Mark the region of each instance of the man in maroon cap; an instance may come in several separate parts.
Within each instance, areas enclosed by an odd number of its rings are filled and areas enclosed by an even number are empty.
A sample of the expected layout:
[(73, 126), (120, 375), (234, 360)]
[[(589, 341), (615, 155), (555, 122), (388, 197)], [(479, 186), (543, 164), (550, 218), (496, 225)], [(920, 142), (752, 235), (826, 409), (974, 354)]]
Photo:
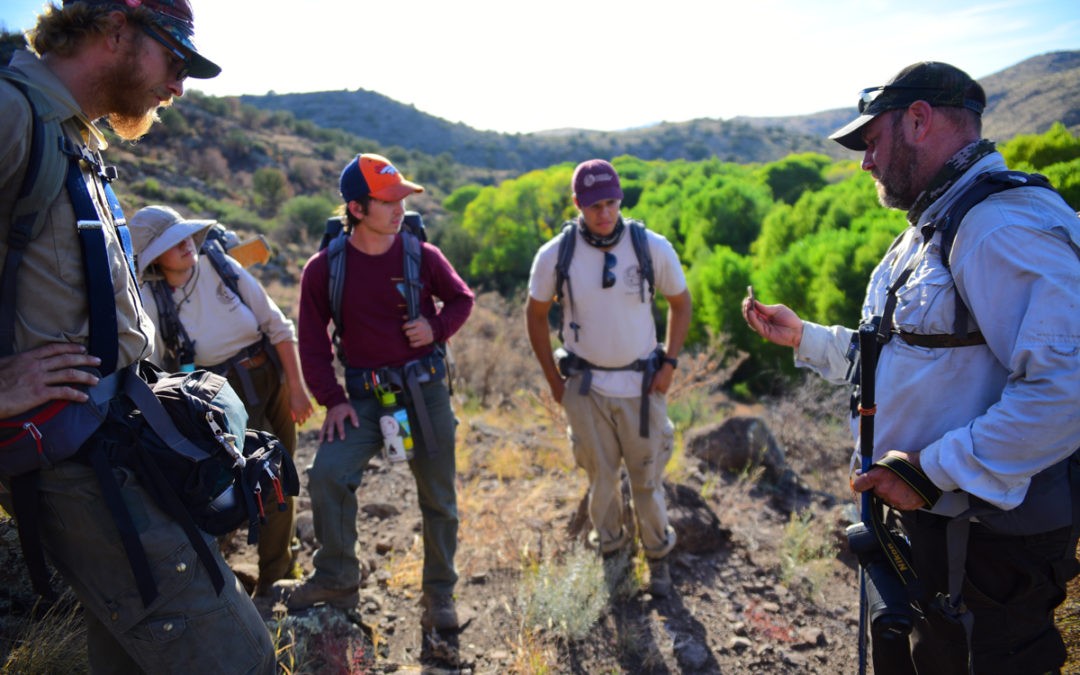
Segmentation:
[[(129, 367), (149, 355), (154, 339), (154, 328), (144, 311), (127, 257), (126, 223), (108, 183), (116, 172), (103, 164), (101, 153), (108, 143), (94, 121), (103, 118), (122, 139), (138, 139), (152, 126), (157, 109), (183, 93), (185, 77), (214, 77), (220, 69), (195, 51), (191, 8), (186, 0), (84, 0), (48, 7), (28, 35), (32, 52), (18, 51), (0, 81), (0, 248), (3, 273), (0, 324), (0, 363), (24, 362), (48, 376), (27, 379), (48, 382), (56, 393), (52, 401), (69, 400), (71, 406), (91, 406), (96, 418), (75, 446), (63, 449), (72, 456), (31, 472), (2, 476), (5, 501), (13, 501), (21, 532), (36, 523), (40, 545), (27, 547), (28, 559), (43, 549), (84, 606), (91, 672), (195, 673), (273, 673), (276, 669), (274, 650), (265, 624), (207, 535), (211, 555), (203, 561), (179, 523), (159, 509), (132, 470), (114, 458), (138, 451), (139, 442), (127, 424), (138, 410), (123, 393), (122, 378), (136, 376)], [(225, 581), (219, 592), (210, 578), (213, 567)], [(106, 458), (99, 472), (89, 466), (90, 458)], [(15, 398), (37, 402), (42, 398), (23, 391)], [(58, 360), (85, 371), (57, 368)], [(64, 384), (82, 390), (73, 396)], [(104, 476), (116, 476), (110, 488)], [(115, 515), (127, 511), (124, 524)]]
[[(608, 161), (594, 159), (579, 164), (572, 177), (573, 198), (580, 215), (538, 251), (532, 265), (525, 319), (531, 345), (555, 399), (563, 405), (569, 420), (574, 457), (589, 477), (589, 514), (594, 529), (590, 536), (618, 577), (625, 569), (625, 556), (636, 536), (632, 528), (625, 527), (620, 474), (623, 464), (629, 476), (638, 533), (650, 568), (650, 593), (665, 597), (672, 589), (667, 557), (677, 540), (668, 520), (662, 477), (673, 446), (673, 427), (667, 416), (666, 397), (691, 320), (692, 304), (681, 264), (670, 242), (633, 220), (624, 220), (620, 211), (623, 195), (618, 174)], [(548, 313), (555, 297), (562, 297), (562, 323), (560, 334), (565, 352), (557, 364), (550, 347)], [(652, 310), (654, 289), (669, 301), (666, 344), (658, 345)], [(559, 271), (568, 250), (574, 251), (564, 272)]]

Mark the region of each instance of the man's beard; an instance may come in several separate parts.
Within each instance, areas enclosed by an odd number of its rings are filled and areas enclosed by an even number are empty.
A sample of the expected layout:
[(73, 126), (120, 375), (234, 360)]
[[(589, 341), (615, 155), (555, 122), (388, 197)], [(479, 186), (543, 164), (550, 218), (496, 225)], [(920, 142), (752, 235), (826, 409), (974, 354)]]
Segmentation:
[(879, 201), (885, 207), (908, 211), (915, 203), (921, 191), (913, 189), (913, 182), (917, 175), (918, 163), (917, 152), (913, 144), (906, 143), (903, 138), (898, 117), (893, 124), (889, 164), (885, 172), (880, 173), (876, 181)]
[(139, 56), (140, 42), (131, 44), (125, 55), (115, 66), (101, 74), (97, 86), (102, 93), (104, 109), (109, 111), (106, 116), (110, 126), (117, 135), (124, 140), (131, 141), (137, 140), (147, 133), (154, 123), (159, 120), (157, 110), (159, 106), (156, 102), (148, 109), (141, 99), (149, 89)]

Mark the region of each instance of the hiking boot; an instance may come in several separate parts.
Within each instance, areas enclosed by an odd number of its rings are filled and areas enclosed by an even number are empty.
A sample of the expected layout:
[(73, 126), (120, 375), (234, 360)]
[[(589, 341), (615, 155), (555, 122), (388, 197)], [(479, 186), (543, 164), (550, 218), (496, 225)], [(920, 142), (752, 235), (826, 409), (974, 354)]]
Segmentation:
[(648, 566), (650, 571), (649, 592), (655, 597), (664, 598), (670, 595), (672, 588), (672, 581), (670, 576), (669, 565), (666, 558), (660, 558), (658, 559), (648, 559)]
[(438, 631), (449, 631), (456, 630), (459, 626), (459, 621), (454, 600), (452, 595), (424, 592), (421, 601), (422, 612), (421, 619), (421, 626), (424, 631), (430, 631), (434, 629)]
[(313, 577), (303, 580), (284, 580), (276, 582), (274, 587), (281, 590), (285, 600), (287, 609), (292, 610), (304, 609), (320, 603), (325, 603), (340, 609), (351, 609), (359, 605), (359, 597), (358, 586), (340, 588), (327, 586), (316, 581)]

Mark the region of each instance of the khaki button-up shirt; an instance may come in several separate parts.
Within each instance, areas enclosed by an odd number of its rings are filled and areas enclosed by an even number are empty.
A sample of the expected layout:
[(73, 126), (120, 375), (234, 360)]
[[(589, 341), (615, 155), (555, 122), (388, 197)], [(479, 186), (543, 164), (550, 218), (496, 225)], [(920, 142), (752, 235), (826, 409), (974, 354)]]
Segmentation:
[[(65, 188), (48, 208), (44, 221), (27, 248), (18, 271), (14, 347), (18, 353), (51, 342), (72, 342), (87, 344), (89, 333), (88, 302), (83, 260), (72, 202)], [(118, 369), (149, 355), (154, 340), (154, 327), (142, 309), (138, 290), (128, 270), (100, 181), (88, 174), (89, 192), (103, 222), (115, 299), (119, 342)], [(32, 124), (30, 105), (24, 95), (9, 82), (0, 79), (0, 268), (4, 264), (14, 205), (21, 186), (29, 155)], [(38, 86), (55, 110), (62, 111), (62, 127), (67, 137), (95, 153), (107, 147), (104, 136), (82, 112), (70, 93), (39, 59), (29, 52), (17, 51), (10, 63)]]

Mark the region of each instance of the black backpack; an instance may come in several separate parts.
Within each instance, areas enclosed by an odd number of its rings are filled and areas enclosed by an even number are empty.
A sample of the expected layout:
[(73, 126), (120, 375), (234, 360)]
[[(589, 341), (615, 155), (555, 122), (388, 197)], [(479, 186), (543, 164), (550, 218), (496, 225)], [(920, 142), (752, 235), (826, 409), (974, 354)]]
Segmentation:
[[(246, 428), (247, 418), (245, 407), (225, 377), (203, 370), (186, 373), (168, 373), (145, 363), (139, 377), (129, 375), (124, 391), (138, 405), (138, 411), (126, 417), (116, 435), (131, 434), (137, 443), (116, 442), (104, 455), (134, 469), (144, 488), (162, 509), (182, 526), (220, 593), (225, 582), (199, 532), (221, 537), (247, 524), (249, 545), (257, 542), (259, 526), (266, 523), (266, 511), (287, 509), (286, 497), (299, 495), (299, 480), (293, 461), (281, 442), (271, 433)], [(132, 560), (135, 577), (145, 604), (157, 594), (148, 567), (143, 577), (136, 558)], [(107, 495), (106, 481), (115, 479), (110, 469), (106, 474), (95, 464)], [(113, 512), (124, 537), (123, 515)]]
[[(340, 342), (342, 326), (341, 314), (347, 258), (346, 247), (351, 231), (345, 225), (345, 216), (328, 218), (319, 249), (327, 248), (329, 275), (329, 299), (334, 327), (332, 339), (339, 361), (347, 367), (347, 363)], [(403, 259), (406, 307), (409, 320), (420, 317), (421, 264), (422, 243), (427, 241), (426, 229), (420, 213), (406, 210), (400, 230), (404, 252)]]
[[(569, 274), (569, 269), (576, 243), (575, 229), (578, 225), (578, 220), (564, 222), (555, 269), (556, 275), (556, 302), (567, 312), (572, 312), (573, 297)], [(629, 231), (634, 251), (637, 258), (642, 277), (641, 292), (641, 302), (646, 302), (645, 289), (646, 283), (649, 291), (648, 302), (652, 302), (655, 296), (654, 272), (651, 254), (648, 244), (645, 225), (639, 221), (627, 218), (624, 223)], [(563, 322), (559, 321), (559, 340), (565, 344), (562, 329)], [(576, 324), (572, 321), (570, 325), (576, 329)]]

